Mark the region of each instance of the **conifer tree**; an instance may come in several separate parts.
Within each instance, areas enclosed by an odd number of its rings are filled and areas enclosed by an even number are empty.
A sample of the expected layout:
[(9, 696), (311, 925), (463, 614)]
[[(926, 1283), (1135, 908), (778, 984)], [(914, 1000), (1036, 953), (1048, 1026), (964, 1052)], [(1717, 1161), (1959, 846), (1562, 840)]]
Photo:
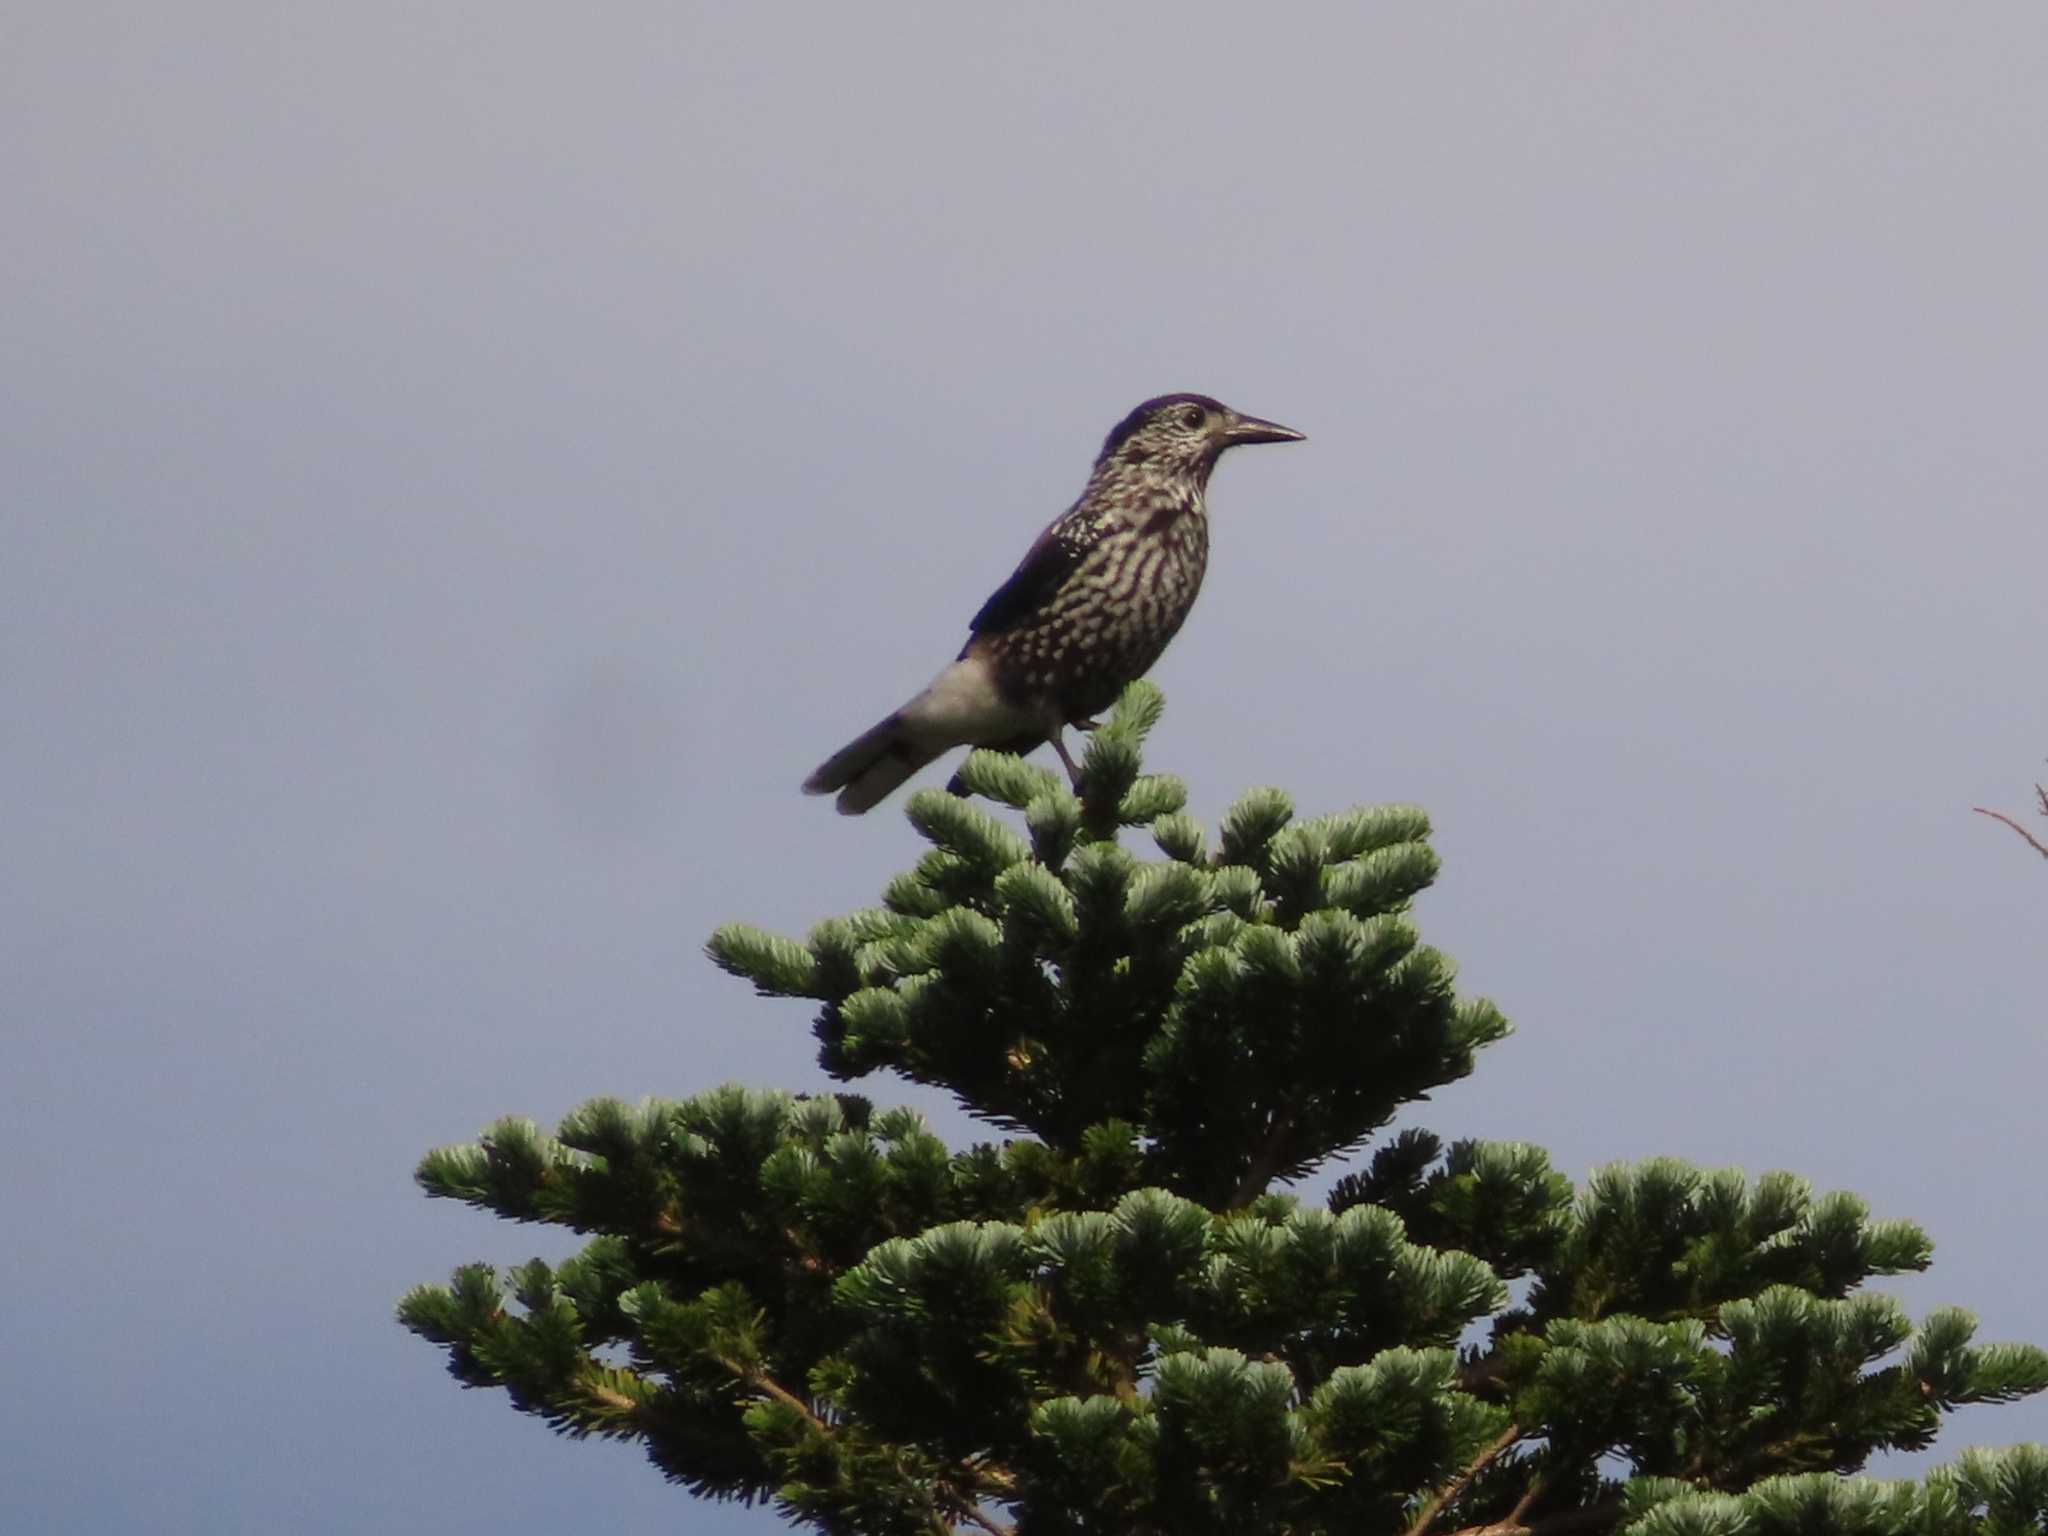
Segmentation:
[[(1931, 1244), (1919, 1229), (1781, 1172), (1754, 1178), (1665, 1159), (1602, 1168), (1576, 1189), (1536, 1146), (1384, 1133), (1398, 1111), (1463, 1076), (1509, 1026), (1489, 1002), (1456, 996), (1448, 960), (1420, 941), (1408, 905), (1438, 871), (1421, 811), (1394, 805), (1302, 819), (1277, 789), (1247, 793), (1207, 838), (1173, 778), (1141, 773), (1140, 747), (1162, 699), (1138, 683), (1091, 739), (1079, 787), (1014, 757), (978, 751), (963, 768), (973, 800), (926, 789), (906, 809), (933, 848), (870, 909), (820, 923), (802, 943), (734, 924), (712, 935), (710, 957), (767, 996), (813, 1000), (822, 1066), (843, 1081), (886, 1069), (948, 1091), (1003, 1139), (952, 1150), (914, 1113), (847, 1094), (808, 1096), (725, 1086), (680, 1101), (588, 1102), (549, 1136), (517, 1117), (425, 1158), (416, 1175), (427, 1193), (588, 1235), (568, 1262), (466, 1267), (401, 1302), (403, 1324), (445, 1349), (452, 1372), (570, 1435), (633, 1438), (665, 1474), (701, 1496), (771, 1502), (786, 1518), (841, 1536), (929, 1536), (971, 1525), (1001, 1536), (1516, 1533), (2000, 1533), (2048, 1530), (2048, 1448), (1973, 1451), (1915, 1483), (1855, 1477), (1875, 1452), (1928, 1446), (1945, 1412), (2048, 1387), (2048, 1355), (2030, 1346), (1978, 1344), (1968, 1313), (1943, 1308), (1914, 1323), (1867, 1280), (1926, 1267)], [(1371, 1146), (1319, 1203), (1281, 1188)]]

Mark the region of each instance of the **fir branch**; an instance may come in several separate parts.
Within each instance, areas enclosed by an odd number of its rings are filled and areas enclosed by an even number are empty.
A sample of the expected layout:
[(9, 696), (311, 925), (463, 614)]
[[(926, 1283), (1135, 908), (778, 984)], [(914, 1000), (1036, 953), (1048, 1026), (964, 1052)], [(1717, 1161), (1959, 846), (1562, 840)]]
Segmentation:
[(644, 1405), (639, 1399), (616, 1389), (602, 1385), (596, 1379), (586, 1379), (581, 1384), (583, 1388), (596, 1403), (623, 1418), (633, 1418)]
[(1511, 1423), (1495, 1439), (1487, 1444), (1470, 1463), (1426, 1503), (1406, 1532), (1406, 1536), (1426, 1536), (1439, 1514), (1470, 1487), (1474, 1480), (1520, 1439), (1523, 1432), (1520, 1426)]
[[(762, 1368), (747, 1366), (727, 1356), (718, 1356), (718, 1361), (743, 1382), (799, 1415), (816, 1435), (829, 1442), (836, 1442), (839, 1438), (832, 1426), (828, 1425), (807, 1401), (777, 1381)], [(936, 1490), (926, 1489), (924, 1493), (929, 1506), (929, 1524), (933, 1536), (952, 1536), (954, 1528), (940, 1508), (940, 1496)], [(983, 1527), (993, 1536), (1014, 1536), (1014, 1532), (987, 1522), (965, 1498), (957, 1498), (961, 1517)], [(907, 1482), (916, 1482), (916, 1477), (900, 1467), (904, 1458), (899, 1454), (895, 1459)]]
[(829, 1439), (832, 1430), (807, 1402), (776, 1381), (764, 1371), (757, 1368), (749, 1368), (727, 1358), (721, 1358), (719, 1362), (745, 1383), (802, 1416), (816, 1433)]
[(982, 1491), (1001, 1499), (1009, 1500), (1017, 1497), (1018, 1487), (1015, 1475), (1012, 1471), (984, 1460), (973, 1467), (972, 1472), (974, 1479)]
[(1227, 1208), (1234, 1209), (1243, 1206), (1260, 1195), (1285, 1163), (1284, 1148), (1295, 1127), (1296, 1117), (1294, 1109), (1290, 1108), (1281, 1112), (1252, 1158), (1245, 1174), (1230, 1197)]
[(1484, 1399), (1505, 1377), (1510, 1367), (1509, 1360), (1496, 1343), (1487, 1353), (1461, 1360), (1456, 1369), (1455, 1385), (1461, 1392)]
[(1018, 1495), (1013, 1473), (987, 1462), (971, 1460), (962, 1470), (958, 1481), (962, 1486), (949, 1489), (950, 1501), (958, 1511), (959, 1520), (979, 1527), (991, 1536), (1016, 1536), (1014, 1525), (1006, 1525), (985, 1514), (976, 1500), (977, 1496), (1014, 1501)]
[(1531, 1478), (1525, 1490), (1507, 1515), (1505, 1523), (1511, 1526), (1520, 1524), (1543, 1490), (1547, 1479), (1539, 1473)]

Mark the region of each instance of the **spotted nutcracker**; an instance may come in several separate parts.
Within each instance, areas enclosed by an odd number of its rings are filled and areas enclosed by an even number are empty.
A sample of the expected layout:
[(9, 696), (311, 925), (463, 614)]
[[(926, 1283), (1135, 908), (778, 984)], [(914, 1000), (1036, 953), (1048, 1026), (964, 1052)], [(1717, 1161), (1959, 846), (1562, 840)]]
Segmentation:
[(1301, 440), (1303, 433), (1239, 413), (1204, 395), (1183, 393), (1159, 397), (1139, 405), (1108, 434), (1080, 499), (1041, 533), (1016, 570), (974, 616), (965, 648), (926, 689), (824, 762), (802, 785), (806, 794), (838, 793), (837, 809), (847, 815), (867, 811), (922, 767), (955, 746), (974, 744), (1022, 754), (1049, 740), (1073, 779), (1079, 772), (1062, 739), (1063, 727), (1092, 728), (1092, 717), (1152, 666), (1187, 617), (1201, 586), (1209, 550), (1204, 494), (1210, 473), (1224, 449), (1243, 444)]

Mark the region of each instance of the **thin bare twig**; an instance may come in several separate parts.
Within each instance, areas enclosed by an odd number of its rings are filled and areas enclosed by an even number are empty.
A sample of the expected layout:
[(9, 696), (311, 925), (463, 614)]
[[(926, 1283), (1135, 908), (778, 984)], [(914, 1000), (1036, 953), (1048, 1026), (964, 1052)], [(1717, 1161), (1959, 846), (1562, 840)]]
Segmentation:
[[(2048, 845), (2034, 835), (2012, 817), (2001, 812), (1982, 807), (1973, 807), (1974, 811), (2001, 822), (2008, 826), (2039, 854), (2048, 859)], [(2034, 785), (2038, 812), (2044, 817), (2048, 817), (2048, 786), (2038, 782)]]
[[(2038, 853), (2048, 859), (2048, 847), (2017, 821), (2004, 813), (1982, 807), (1972, 807), (1976, 813), (1985, 815), (2005, 824), (2018, 834)], [(2043, 792), (2044, 807), (2048, 807), (2048, 792)], [(2048, 814), (2048, 809), (2044, 809), (2044, 814)]]
[(1462, 1528), (1449, 1536), (1564, 1536), (1568, 1533), (1613, 1527), (1624, 1513), (1624, 1504), (1620, 1496), (1610, 1496), (1593, 1504), (1547, 1516), (1527, 1525), (1496, 1523)]
[(1014, 1536), (1014, 1527), (993, 1520), (983, 1514), (977, 1509), (968, 1509), (963, 1512), (964, 1519), (994, 1536)]
[(1425, 1504), (1407, 1531), (1405, 1536), (1426, 1536), (1437, 1517), (1450, 1503), (1463, 1494), (1475, 1479), (1517, 1441), (1523, 1433), (1518, 1425), (1511, 1424), (1491, 1442), (1435, 1496)]

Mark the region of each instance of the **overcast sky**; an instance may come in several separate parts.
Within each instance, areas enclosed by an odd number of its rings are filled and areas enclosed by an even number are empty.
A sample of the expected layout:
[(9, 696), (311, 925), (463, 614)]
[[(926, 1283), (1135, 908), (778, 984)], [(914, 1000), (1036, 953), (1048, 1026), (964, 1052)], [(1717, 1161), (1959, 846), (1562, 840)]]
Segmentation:
[[(20, 1532), (535, 1532), (674, 1519), (713, 1532), (770, 1531), (773, 1515), (694, 1507), (628, 1448), (565, 1443), (491, 1393), (459, 1393), (390, 1311), (409, 1284), (570, 1245), (418, 1196), (414, 1160), (510, 1111), (552, 1122), (593, 1094), (682, 1096), (726, 1081), (818, 1089), (806, 1007), (757, 1000), (700, 956), (711, 927), (737, 917), (789, 932), (871, 899), (920, 848), (894, 802), (856, 822), (794, 792), (816, 761), (926, 680), (1132, 403), (1192, 388), (1307, 431), (1308, 444), (1234, 454), (1215, 477), (1210, 582), (1157, 676), (1171, 702), (1150, 763), (1184, 774), (1205, 820), (1250, 784), (1282, 783), (1306, 810), (1410, 799), (1432, 811), (1447, 867), (1420, 918), (1520, 1030), (1410, 1123), (1546, 1144), (1567, 1171), (1654, 1153), (1805, 1174), (1932, 1228), (1938, 1264), (1901, 1295), (1976, 1308), (1990, 1337), (2048, 1342), (2040, 1301), (2048, 865), (1971, 805), (2025, 812), (2047, 748), (2048, 9), (2036, 3), (1055, 6), (18, 3), (0, 20), (0, 964), (0, 1157), (9, 1173), (0, 1273), (0, 1495)], [(1941, 1446), (2048, 1437), (2048, 1404), (1970, 1415)], [(972, 1131), (933, 1099), (876, 1079), (864, 1091), (927, 1105), (956, 1145)]]

